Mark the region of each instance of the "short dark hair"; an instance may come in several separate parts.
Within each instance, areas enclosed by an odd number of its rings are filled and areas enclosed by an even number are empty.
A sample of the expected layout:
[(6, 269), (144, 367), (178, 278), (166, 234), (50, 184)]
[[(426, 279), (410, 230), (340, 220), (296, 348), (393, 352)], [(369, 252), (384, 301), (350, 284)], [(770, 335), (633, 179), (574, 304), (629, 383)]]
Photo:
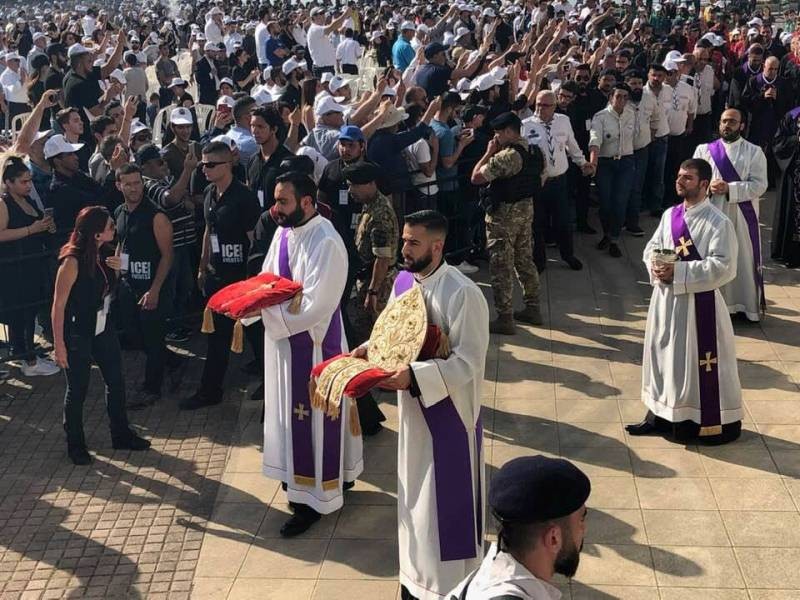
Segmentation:
[(289, 184), (294, 188), (295, 195), (298, 200), (306, 196), (311, 197), (314, 202), (316, 202), (317, 191), (317, 187), (313, 180), (309, 175), (297, 170), (294, 170), (283, 173), (275, 179), (276, 186), (278, 183)]
[(524, 523), (500, 523), (498, 534), (498, 545), (504, 550), (521, 553), (532, 550), (536, 547), (536, 542), (547, 529), (554, 526), (569, 529), (569, 521), (565, 518), (558, 519), (540, 522)]
[(638, 69), (629, 69), (624, 72), (624, 79), (628, 79), (633, 78), (639, 79), (646, 80), (646, 75)]
[(137, 173), (142, 177), (142, 170), (140, 166), (134, 163), (129, 162), (123, 165), (116, 170), (115, 175), (115, 180), (119, 182), (122, 176)]
[(58, 111), (56, 114), (56, 120), (59, 125), (63, 127), (69, 120), (71, 113), (75, 113), (80, 115), (78, 109), (73, 107), (68, 107)]
[(446, 237), (449, 227), (447, 219), (444, 215), (437, 211), (429, 209), (418, 211), (405, 216), (404, 223), (411, 226), (422, 226), (428, 231), (441, 234)]
[(230, 147), (225, 142), (219, 141), (213, 141), (208, 144), (202, 148), (202, 154), (220, 154), (230, 158), (232, 158), (232, 153)]
[(581, 63), (574, 68), (574, 71), (585, 70), (591, 71), (591, 66), (587, 63)]
[(98, 145), (97, 149), (103, 158), (108, 161), (110, 160), (117, 145), (120, 144), (124, 145), (121, 138), (116, 135), (108, 135), (103, 138)]
[(107, 115), (101, 115), (101, 116), (92, 121), (90, 125), (91, 130), (92, 134), (97, 135), (103, 135), (107, 127), (111, 126), (115, 124), (115, 122), (113, 118)]
[(260, 117), (271, 127), (276, 130), (281, 128), (284, 124), (283, 120), (279, 111), (273, 106), (261, 106), (252, 111), (251, 117)]
[(563, 82), (559, 89), (567, 91), (575, 95), (577, 95), (581, 92), (581, 88), (579, 86), (576, 81), (570, 80), (566, 80), (568, 81)]
[(713, 174), (711, 165), (706, 160), (697, 158), (692, 158), (686, 160), (681, 163), (680, 168), (685, 169), (690, 169), (696, 171), (700, 180), (710, 182), (712, 178)]
[(256, 102), (251, 96), (245, 96), (235, 101), (233, 108), (233, 114), (234, 120), (238, 122), (238, 121)]
[(653, 63), (648, 66), (648, 71), (653, 71), (658, 72), (667, 73), (667, 69), (662, 65), (657, 63)]

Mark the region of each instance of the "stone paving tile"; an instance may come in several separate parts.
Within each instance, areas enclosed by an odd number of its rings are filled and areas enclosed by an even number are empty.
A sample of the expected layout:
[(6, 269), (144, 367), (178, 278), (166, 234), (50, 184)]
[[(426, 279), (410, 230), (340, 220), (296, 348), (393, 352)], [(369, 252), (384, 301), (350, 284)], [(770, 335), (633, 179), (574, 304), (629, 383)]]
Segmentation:
[[(724, 448), (686, 446), (658, 438), (630, 438), (622, 425), (640, 419), (644, 411), (640, 401), (641, 346), (649, 292), (640, 258), (645, 239), (624, 238), (624, 258), (615, 261), (594, 251), (592, 238), (576, 235), (576, 249), (587, 268), (576, 274), (551, 257), (541, 281), (546, 327), (524, 328), (513, 338), (492, 340), (486, 362), (486, 381), (482, 391), (487, 481), (501, 464), (514, 457), (539, 453), (570, 458), (590, 475), (593, 485), (585, 547), (576, 579), (556, 581), (566, 599), (701, 600), (794, 600), (800, 597), (797, 563), (800, 557), (800, 381), (800, 276), (768, 264), (765, 270), (771, 311), (760, 325), (735, 324), (745, 412), (743, 438)], [(232, 362), (228, 399), (220, 406), (191, 413), (176, 410), (176, 397), (194, 391), (200, 362), (192, 359), (179, 391), (150, 410), (132, 414), (132, 421), (155, 444), (149, 453), (111, 451), (100, 378), (93, 376), (86, 408), (87, 438), (96, 459), (91, 468), (75, 468), (66, 460), (60, 414), (63, 379), (9, 380), (0, 393), (0, 598), (228, 598), (331, 600), (348, 597), (397, 598), (396, 503), (397, 407), (391, 394), (377, 396), (387, 417), (385, 433), (365, 441), (366, 469), (339, 513), (325, 517), (301, 539), (282, 540), (277, 532), (289, 513), (284, 492), (260, 475), (261, 430), (258, 404), (243, 400), (247, 380)], [(130, 383), (141, 379), (141, 355), (125, 353), (126, 377)], [(761, 221), (770, 222), (768, 201)], [(493, 540), (494, 525), (488, 521), (487, 534)], [(188, 348), (203, 346), (199, 335)], [(486, 273), (478, 277), (485, 291)]]

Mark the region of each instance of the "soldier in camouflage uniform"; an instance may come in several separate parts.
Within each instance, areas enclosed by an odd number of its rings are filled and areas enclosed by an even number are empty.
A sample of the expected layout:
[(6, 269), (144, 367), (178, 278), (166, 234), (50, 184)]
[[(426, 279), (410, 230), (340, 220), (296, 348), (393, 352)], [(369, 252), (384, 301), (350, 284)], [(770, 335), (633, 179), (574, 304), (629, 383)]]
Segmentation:
[(387, 304), (395, 277), (399, 235), (399, 229), (396, 215), (390, 200), (378, 191), (376, 181), (381, 175), (380, 167), (371, 162), (363, 162), (346, 167), (343, 171), (344, 178), (348, 181), (350, 194), (354, 201), (363, 206), (355, 234), (355, 245), (362, 267), (356, 276), (355, 301), (348, 304), (351, 321), (357, 339), (353, 342), (359, 344), (368, 339), (376, 318)]
[[(503, 113), (490, 123), (495, 133), (484, 155), (472, 171), (472, 184), (489, 186), (482, 191), (483, 203), (486, 213), (486, 227), (487, 247), (490, 257), (491, 281), (498, 318), (490, 324), (490, 332), (499, 334), (512, 335), (516, 332), (515, 320), (539, 326), (543, 322), (539, 305), (539, 276), (533, 260), (532, 245), (533, 196), (540, 191), (544, 157), (538, 147), (528, 148), (528, 144), (520, 137), (521, 121), (514, 113)], [(513, 312), (513, 281), (515, 272), (522, 286), (525, 310)]]

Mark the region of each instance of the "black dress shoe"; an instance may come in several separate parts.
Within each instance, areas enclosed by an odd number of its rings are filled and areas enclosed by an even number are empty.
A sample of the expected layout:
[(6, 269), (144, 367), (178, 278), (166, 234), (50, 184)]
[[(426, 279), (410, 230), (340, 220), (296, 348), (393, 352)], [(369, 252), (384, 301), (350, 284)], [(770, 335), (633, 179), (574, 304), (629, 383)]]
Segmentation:
[(619, 258), (623, 255), (620, 249), (617, 244), (613, 242), (609, 244), (609, 252), (610, 256), (615, 258)]
[(123, 439), (112, 439), (112, 445), (114, 449), (125, 449), (133, 451), (143, 451), (149, 449), (151, 445), (151, 442), (131, 432), (130, 436)]
[(251, 395), (249, 400), (256, 401), (264, 401), (264, 385), (262, 382)]
[(535, 264), (537, 271), (539, 274), (543, 273), (546, 269), (546, 265), (544, 264)]
[(346, 481), (344, 482), (343, 483), (343, 491), (346, 491), (352, 489), (355, 485), (355, 481)]
[(658, 430), (657, 426), (646, 419), (639, 423), (627, 425), (625, 427), (626, 431), (632, 436), (640, 436), (649, 435), (657, 432)]
[(68, 447), (68, 455), (73, 464), (81, 466), (90, 465), (93, 459), (84, 446), (79, 447), (75, 446), (76, 447)]
[(585, 234), (596, 234), (597, 232), (594, 228), (587, 224), (581, 224), (576, 227), (577, 232)]
[(573, 256), (564, 259), (570, 268), (577, 271), (582, 270), (583, 266), (582, 262), (578, 259)]
[(194, 410), (218, 404), (222, 401), (222, 396), (211, 396), (198, 392), (188, 398), (182, 399), (179, 403), (179, 409), (184, 410)]
[(604, 250), (608, 248), (611, 242), (609, 238), (607, 236), (603, 236), (599, 242), (598, 243), (596, 247), (599, 250)]
[(298, 504), (294, 507), (295, 512), (283, 525), (280, 530), (281, 537), (294, 537), (303, 533), (309, 529), (313, 524), (320, 520), (321, 514), (306, 505)]

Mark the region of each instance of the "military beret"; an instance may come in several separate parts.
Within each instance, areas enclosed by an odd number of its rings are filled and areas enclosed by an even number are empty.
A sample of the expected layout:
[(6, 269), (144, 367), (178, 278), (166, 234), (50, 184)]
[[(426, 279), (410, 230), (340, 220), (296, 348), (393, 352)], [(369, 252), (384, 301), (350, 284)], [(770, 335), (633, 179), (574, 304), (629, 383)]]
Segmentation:
[(519, 130), (521, 126), (521, 120), (514, 112), (505, 112), (490, 121), (490, 125), (492, 129), (496, 131), (511, 127)]
[(489, 491), (488, 502), (494, 514), (502, 523), (529, 523), (542, 522), (567, 516), (579, 509), (589, 497), (591, 486), (589, 479), (583, 472), (567, 460), (550, 458), (540, 455), (516, 458), (506, 463), (493, 478)]
[(373, 162), (360, 162), (346, 167), (342, 171), (342, 175), (349, 183), (356, 184), (366, 184), (378, 180), (381, 176), (381, 168)]

